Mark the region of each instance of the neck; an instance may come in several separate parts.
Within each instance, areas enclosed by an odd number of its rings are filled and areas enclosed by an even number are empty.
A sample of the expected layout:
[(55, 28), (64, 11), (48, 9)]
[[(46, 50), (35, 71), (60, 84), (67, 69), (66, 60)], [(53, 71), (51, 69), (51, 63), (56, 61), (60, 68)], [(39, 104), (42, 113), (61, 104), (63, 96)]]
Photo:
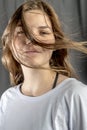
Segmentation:
[(55, 72), (54, 72), (51, 70), (47, 70), (41, 69), (43, 70), (39, 69), (34, 69), (30, 68), (24, 67), (22, 68), (24, 76), (24, 81), (22, 85), (22, 91), (25, 95), (29, 95), (36, 96), (40, 95), (50, 90), (51, 89), (52, 89), (53, 84), (55, 77)]

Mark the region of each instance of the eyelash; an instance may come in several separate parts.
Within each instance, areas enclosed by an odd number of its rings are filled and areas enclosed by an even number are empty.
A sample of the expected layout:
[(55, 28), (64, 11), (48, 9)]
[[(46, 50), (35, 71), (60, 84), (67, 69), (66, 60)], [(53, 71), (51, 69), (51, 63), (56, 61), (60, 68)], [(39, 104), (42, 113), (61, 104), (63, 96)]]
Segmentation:
[(17, 34), (23, 34), (25, 32), (22, 31), (18, 31)]
[(42, 32), (38, 32), (42, 35), (51, 34), (48, 32), (41, 31)]
[[(49, 32), (41, 31), (38, 33), (41, 35), (49, 35), (50, 33)], [(18, 31), (17, 34), (24, 34), (24, 32), (22, 31)]]

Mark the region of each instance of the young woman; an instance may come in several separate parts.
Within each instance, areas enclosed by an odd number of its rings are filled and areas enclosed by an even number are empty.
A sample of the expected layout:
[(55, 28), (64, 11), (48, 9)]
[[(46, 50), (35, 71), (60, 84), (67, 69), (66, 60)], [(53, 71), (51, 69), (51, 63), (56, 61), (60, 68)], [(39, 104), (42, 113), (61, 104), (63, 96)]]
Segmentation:
[(74, 74), (68, 58), (68, 49), (76, 49), (87, 53), (87, 49), (85, 47), (85, 43), (76, 43), (71, 41), (65, 37), (63, 33), (57, 16), (55, 12), (51, 6), (45, 2), (41, 1), (35, 1), (30, 1), (26, 2), (19, 7), (13, 15), (10, 20), (3, 34), (2, 38), (3, 52), (2, 61), (5, 66), (8, 70), (10, 75), (11, 83), (14, 87), (12, 87), (5, 91), (1, 97), (0, 104), (0, 130), (87, 130), (87, 86), (82, 83), (73, 77)]

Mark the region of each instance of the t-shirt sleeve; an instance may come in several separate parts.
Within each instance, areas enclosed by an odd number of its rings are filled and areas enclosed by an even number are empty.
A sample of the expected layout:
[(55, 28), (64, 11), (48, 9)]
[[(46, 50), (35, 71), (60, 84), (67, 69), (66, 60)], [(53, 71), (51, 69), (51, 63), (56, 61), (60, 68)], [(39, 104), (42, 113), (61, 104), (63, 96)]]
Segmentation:
[(0, 128), (3, 122), (4, 116), (6, 109), (7, 105), (7, 101), (6, 92), (4, 92), (1, 97), (0, 100)]
[(82, 91), (74, 93), (71, 98), (68, 106), (69, 110), (69, 129), (72, 130), (87, 130), (87, 88), (83, 89)]
[(65, 93), (65, 94), (62, 99), (62, 100), (58, 106), (58, 109), (57, 110), (55, 122), (56, 122), (56, 130), (58, 129), (61, 130), (87, 130), (87, 86), (84, 85), (82, 88), (82, 86), (78, 87), (75, 89), (71, 89)]

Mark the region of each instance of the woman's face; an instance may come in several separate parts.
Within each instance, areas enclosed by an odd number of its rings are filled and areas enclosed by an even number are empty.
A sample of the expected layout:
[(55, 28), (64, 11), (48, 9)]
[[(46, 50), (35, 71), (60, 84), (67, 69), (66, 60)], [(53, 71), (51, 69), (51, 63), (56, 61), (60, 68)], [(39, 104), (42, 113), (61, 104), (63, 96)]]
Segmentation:
[[(21, 63), (22, 64), (26, 66), (37, 67), (49, 67), (49, 61), (52, 55), (52, 53), (53, 51), (49, 49), (42, 48), (41, 46), (35, 45), (33, 44), (31, 40), (26, 37), (24, 33), (22, 28), (21, 23), (19, 23), (16, 28), (14, 34), (14, 41), (12, 43), (13, 53), (16, 59), (20, 61)], [(54, 44), (55, 42), (55, 40), (51, 24), (50, 20), (47, 15), (40, 10), (30, 10), (32, 11), (28, 11), (24, 13), (24, 17), (26, 25), (27, 25), (27, 30), (28, 28), (31, 32), (32, 31), (33, 36), (46, 44), (48, 43), (49, 44)]]

